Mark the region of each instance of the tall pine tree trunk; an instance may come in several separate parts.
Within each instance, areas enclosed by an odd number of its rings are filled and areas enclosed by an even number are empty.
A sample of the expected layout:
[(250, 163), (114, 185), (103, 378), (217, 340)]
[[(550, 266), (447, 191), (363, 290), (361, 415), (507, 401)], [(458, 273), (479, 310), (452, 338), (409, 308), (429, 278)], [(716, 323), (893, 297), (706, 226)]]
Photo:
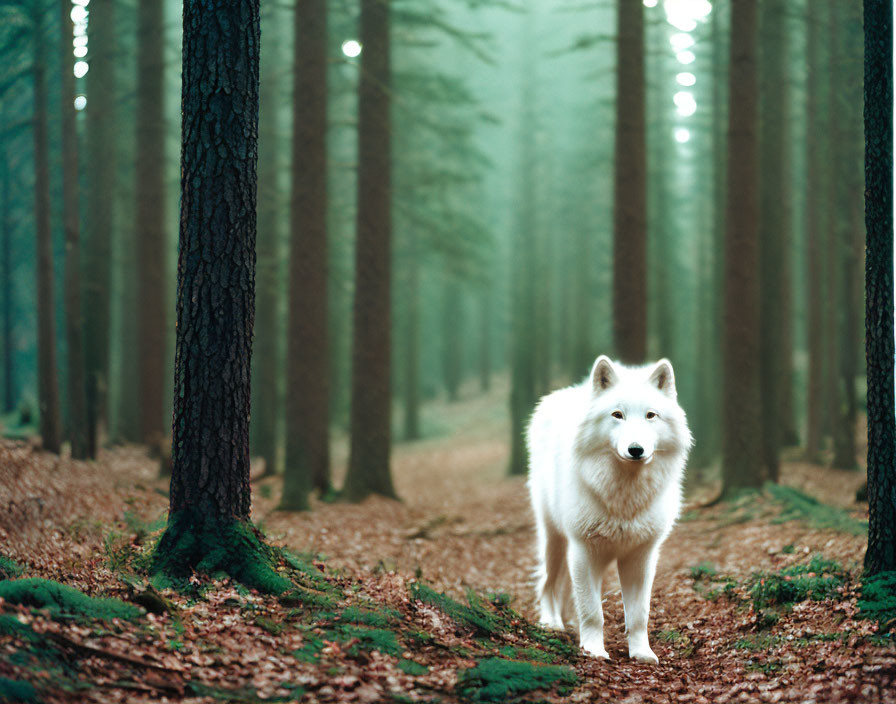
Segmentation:
[(138, 5), (138, 36), (136, 158), (136, 237), (138, 300), (138, 355), (140, 438), (144, 443), (158, 443), (167, 432), (164, 421), (166, 327), (165, 263), (168, 247), (165, 226), (164, 146), (165, 138), (164, 105), (164, 20), (163, 16), (164, 0), (142, 0)]
[(479, 296), (479, 322), (480, 326), (478, 364), (479, 368), (480, 390), (487, 393), (491, 387), (491, 381), (492, 363), (491, 359), (492, 329), (493, 324), (492, 315), (492, 292), (489, 283), (483, 283)]
[(868, 460), (869, 538), (864, 563), (867, 575), (896, 570), (896, 422), (894, 415), (894, 364), (893, 193), (893, 69), (891, 51), (893, 33), (893, 8), (890, 0), (864, 0), (865, 185), (866, 205), (865, 323), (868, 382)]
[(37, 2), (32, 11), (33, 41), (32, 71), (33, 79), (33, 120), (37, 283), (37, 308), (38, 330), (37, 340), (38, 362), (38, 398), (42, 446), (45, 450), (59, 454), (61, 438), (55, 317), (54, 274), (50, 217), (49, 163), (47, 127), (46, 48), (43, 24), (43, 10)]
[[(2, 148), (3, 160), (0, 170), (0, 215), (0, 266), (0, 295), (2, 295), (2, 322), (3, 372), (3, 392), (2, 413), (8, 413), (14, 410), (16, 402), (16, 396), (14, 376), (13, 310), (12, 303), (13, 292), (12, 277), (12, 249), (11, 194), (12, 166), (8, 142), (4, 139)], [(6, 125), (6, 113), (0, 105), (0, 121)]]
[(420, 439), (420, 319), (421, 315), (420, 304), (420, 263), (418, 245), (415, 238), (411, 238), (406, 266), (407, 281), (404, 292), (405, 323), (404, 327), (405, 343), (405, 374), (403, 387), (404, 399), (404, 439), (410, 441)]
[(613, 323), (615, 346), (621, 361), (628, 363), (641, 363), (647, 359), (647, 215), (646, 188), (647, 169), (645, 115), (644, 26), (642, 3), (628, 0), (617, 0), (618, 19), (616, 83), (617, 88), (614, 166), (614, 246), (613, 269)]
[(286, 463), (282, 507), (296, 510), (307, 508), (309, 491), (314, 488), (325, 494), (330, 488), (328, 327), (327, 282), (328, 263), (326, 218), (327, 210), (327, 155), (326, 151), (327, 89), (327, 21), (325, 0), (309, 0), (295, 4), (295, 73), (294, 78), (291, 219), (290, 289), (287, 350), (288, 368)]
[(461, 286), (455, 275), (449, 271), (443, 271), (443, 278), (442, 323), (441, 327), (442, 339), (442, 362), (445, 385), (449, 401), (458, 401), (461, 380), (462, 346), (462, 330), (463, 322), (461, 294)]
[(280, 316), (283, 283), (281, 258), (283, 201), (279, 182), (282, 166), (278, 113), (281, 108), (281, 79), (283, 48), (281, 21), (284, 10), (272, 5), (266, 8), (262, 21), (262, 33), (265, 38), (261, 50), (258, 199), (258, 216), (255, 337), (253, 355), (252, 414), (250, 428), (250, 449), (253, 456), (263, 458), (265, 475), (275, 475), (279, 447), (280, 391), (284, 371), (280, 346), (282, 331)]
[(728, 164), (724, 302), (725, 310), (723, 343), (724, 365), (724, 397), (732, 401), (724, 404), (723, 423), (723, 484), (726, 491), (742, 487), (760, 486), (765, 477), (762, 469), (759, 382), (759, 294), (758, 268), (759, 264), (757, 98), (757, 0), (738, 0), (732, 7), (729, 79)]
[(74, 76), (72, 70), (72, 43), (74, 36), (70, 0), (59, 0), (60, 20), (60, 49), (62, 89), (61, 95), (63, 184), (63, 219), (65, 250), (65, 305), (67, 345), (68, 419), (72, 458), (83, 459), (88, 458), (88, 442), (83, 325), (80, 271), (80, 247), (78, 149), (74, 102)]
[(355, 287), (353, 312), (354, 334), (352, 354), (351, 439), (349, 466), (344, 489), (349, 500), (359, 500), (372, 493), (395, 497), (390, 466), (391, 438), (391, 229), (391, 133), (390, 2), (386, 0), (361, 0), (360, 41), (362, 48), (359, 90), (359, 144), (357, 234), (355, 258)]
[(84, 285), (85, 363), (87, 379), (87, 427), (89, 456), (96, 457), (103, 433), (108, 429), (108, 402), (110, 335), (111, 269), (111, 241), (115, 218), (115, 196), (118, 155), (117, 143), (115, 66), (119, 59), (116, 55), (115, 1), (96, 2), (90, 9), (88, 31), (90, 54), (90, 70), (87, 76), (89, 101), (86, 110), (86, 118), (89, 177), (87, 198), (88, 224), (84, 239)]

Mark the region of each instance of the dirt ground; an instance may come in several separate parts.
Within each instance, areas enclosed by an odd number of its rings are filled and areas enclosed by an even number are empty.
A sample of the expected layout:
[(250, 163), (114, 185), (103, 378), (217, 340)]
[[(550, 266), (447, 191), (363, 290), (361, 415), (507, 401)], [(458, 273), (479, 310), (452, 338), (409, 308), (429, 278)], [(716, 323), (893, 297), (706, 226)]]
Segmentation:
[[(661, 664), (655, 668), (627, 661), (621, 600), (614, 581), (605, 603), (608, 662), (581, 657), (574, 662), (579, 684), (564, 693), (536, 691), (528, 698), (554, 701), (679, 702), (769, 701), (774, 702), (896, 701), (896, 650), (892, 639), (876, 635), (874, 623), (856, 619), (856, 586), (866, 537), (788, 517), (779, 504), (762, 495), (701, 509), (718, 487), (706, 485), (689, 490), (683, 518), (663, 548), (653, 594), (650, 631)], [(300, 514), (277, 512), (280, 479), (265, 479), (254, 483), (253, 518), (272, 542), (326, 558), (326, 569), (357, 585), (352, 589), (392, 595), (399, 610), (407, 607), (406, 584), (417, 579), (460, 599), (469, 591), (509, 594), (515, 611), (532, 618), (533, 535), (524, 478), (506, 476), (508, 430), (503, 392), (499, 389), (484, 397), (471, 394), (454, 404), (431, 403), (424, 410), (424, 428), (433, 435), (417, 442), (396, 444), (393, 471), (399, 502), (373, 497), (358, 505), (316, 502), (312, 511)], [(158, 479), (158, 466), (140, 447), (111, 448), (95, 463), (79, 463), (39, 453), (26, 443), (0, 444), (0, 552), (24, 564), (30, 575), (54, 579), (91, 593), (124, 593), (110, 558), (120, 546), (139, 543), (142, 537), (134, 526), (161, 518), (167, 506), (166, 483)], [(459, 661), (439, 664), (430, 657), (430, 680), (412, 680), (376, 659), (339, 666), (339, 675), (320, 674), (287, 661), (277, 635), (242, 629), (240, 647), (253, 656), (249, 664), (236, 657), (229, 681), (243, 687), (252, 682), (256, 698), (231, 701), (290, 700), (282, 678), (301, 669), (305, 701), (426, 700), (453, 701)], [(745, 586), (756, 572), (770, 572), (805, 562), (818, 553), (851, 572), (836, 598), (797, 603), (770, 626), (749, 604)], [(792, 458), (782, 466), (782, 482), (845, 510), (845, 515), (861, 520), (867, 507), (852, 500), (863, 476), (804, 464)], [(214, 701), (200, 692), (144, 683), (130, 687), (105, 686), (99, 699), (79, 693), (91, 701)], [(333, 441), (337, 485), (345, 469), (346, 440)], [(155, 661), (183, 669), (182, 651), (164, 652)], [(3, 668), (3, 637), (0, 631), (0, 677), (21, 676), (21, 670)], [(0, 602), (0, 608), (50, 628), (40, 617), (30, 617)], [(278, 607), (260, 597), (258, 602), (276, 616)], [(59, 692), (46, 701), (79, 701)], [(736, 584), (721, 598), (712, 588)], [(214, 637), (187, 629), (197, 639)], [(379, 667), (392, 674), (373, 676)], [(218, 676), (203, 672), (203, 682)]]

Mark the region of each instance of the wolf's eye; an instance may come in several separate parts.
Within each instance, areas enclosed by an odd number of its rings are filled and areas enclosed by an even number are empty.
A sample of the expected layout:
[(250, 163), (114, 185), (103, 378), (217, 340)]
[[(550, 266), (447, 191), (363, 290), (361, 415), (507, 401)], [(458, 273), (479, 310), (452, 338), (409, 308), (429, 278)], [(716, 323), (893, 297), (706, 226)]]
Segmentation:
[(652, 419), (657, 417), (657, 413), (653, 412), (654, 411), (650, 411), (646, 413), (646, 418), (648, 419)]
[(617, 411), (612, 412), (611, 416), (617, 419), (624, 419), (624, 416), (622, 412), (617, 410)]

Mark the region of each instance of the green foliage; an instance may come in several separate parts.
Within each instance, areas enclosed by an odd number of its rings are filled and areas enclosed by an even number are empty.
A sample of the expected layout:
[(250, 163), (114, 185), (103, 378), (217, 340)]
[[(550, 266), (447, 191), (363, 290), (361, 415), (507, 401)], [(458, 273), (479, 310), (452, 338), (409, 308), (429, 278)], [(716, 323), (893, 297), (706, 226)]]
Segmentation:
[(704, 561), (690, 568), (689, 574), (694, 581), (706, 579), (704, 578), (713, 578), (717, 576), (718, 572), (714, 565), (708, 561)]
[(411, 596), (442, 611), (456, 622), (471, 629), (483, 635), (489, 636), (501, 632), (502, 628), (499, 619), (492, 613), (483, 607), (482, 603), (471, 594), (469, 606), (460, 603), (448, 596), (433, 589), (427, 585), (416, 581), (410, 587)]
[(379, 611), (363, 610), (354, 606), (349, 606), (339, 614), (339, 618), (344, 622), (370, 626), (380, 628), (385, 628), (393, 624), (401, 618), (401, 614), (394, 610), (385, 608)]
[(881, 631), (888, 631), (896, 626), (896, 572), (891, 571), (878, 574), (863, 581), (861, 591), (861, 597), (858, 603), (860, 617), (877, 621)]
[(0, 580), (11, 579), (21, 576), (24, 572), (24, 568), (10, 558), (0, 555)]
[(3, 677), (0, 677), (0, 702), (37, 702), (38, 700), (36, 691), (33, 685), (27, 682), (14, 680)]
[(386, 629), (365, 627), (346, 624), (337, 627), (334, 631), (335, 640), (346, 642), (357, 640), (348, 650), (349, 654), (356, 655), (360, 650), (371, 651), (375, 650), (387, 655), (399, 656), (403, 650), (394, 632)]
[(397, 665), (399, 669), (409, 675), (416, 676), (421, 676), (426, 674), (429, 672), (429, 668), (412, 660), (402, 658), (399, 660)]
[(108, 620), (116, 618), (133, 619), (143, 614), (143, 610), (138, 607), (113, 598), (89, 597), (78, 590), (63, 584), (43, 579), (30, 578), (0, 582), (0, 598), (10, 603), (48, 610), (54, 615), (70, 615), (93, 619)]
[(488, 658), (478, 662), (476, 666), (459, 673), (457, 688), (462, 695), (475, 701), (498, 702), (504, 701), (513, 696), (548, 687), (558, 683), (570, 686), (577, 684), (576, 674), (571, 668), (496, 658)]
[(37, 637), (33, 630), (28, 625), (21, 622), (13, 616), (8, 614), (0, 614), (0, 636), (8, 636), (17, 637), (26, 640), (32, 640)]
[(516, 660), (527, 660), (544, 663), (552, 663), (556, 661), (557, 657), (556, 655), (531, 647), (523, 647), (505, 646), (500, 649), (500, 654), (506, 658)]
[(816, 555), (806, 564), (800, 564), (785, 568), (777, 572), (755, 574), (749, 592), (756, 610), (772, 606), (788, 606), (807, 599), (821, 600), (837, 594), (837, 590), (846, 580), (846, 576), (839, 564)]
[(227, 575), (240, 582), (264, 593), (281, 594), (294, 587), (290, 580), (277, 572), (275, 566), (284, 553), (264, 543), (250, 522), (236, 520), (222, 521), (191, 514), (169, 516), (168, 526), (152, 553), (150, 570), (158, 587), (181, 587), (193, 571), (210, 576)]
[(764, 488), (767, 493), (778, 503), (782, 506), (782, 511), (778, 520), (783, 521), (797, 519), (806, 521), (814, 527), (821, 529), (828, 529), (859, 536), (867, 535), (868, 526), (867, 522), (859, 520), (853, 517), (845, 510), (825, 504), (797, 489), (779, 484), (767, 483)]

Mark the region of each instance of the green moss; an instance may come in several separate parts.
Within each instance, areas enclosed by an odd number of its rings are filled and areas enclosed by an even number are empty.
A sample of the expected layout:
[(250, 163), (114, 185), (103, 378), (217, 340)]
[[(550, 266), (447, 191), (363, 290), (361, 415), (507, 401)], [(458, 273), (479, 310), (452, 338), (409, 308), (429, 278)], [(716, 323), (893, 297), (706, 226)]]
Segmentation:
[(401, 619), (401, 614), (394, 610), (386, 608), (379, 611), (364, 610), (354, 606), (351, 606), (344, 609), (339, 615), (340, 620), (349, 623), (353, 623), (380, 628), (386, 628)]
[(37, 634), (32, 630), (30, 626), (21, 622), (16, 618), (9, 614), (0, 614), (0, 636), (8, 636), (17, 637), (23, 640), (29, 641), (33, 641), (38, 638)]
[(24, 568), (10, 558), (0, 555), (0, 580), (4, 580), (19, 577), (24, 573)]
[(767, 483), (764, 488), (774, 501), (781, 505), (782, 511), (778, 520), (783, 521), (796, 519), (805, 521), (816, 528), (833, 530), (859, 536), (867, 535), (868, 527), (867, 522), (858, 520), (842, 509), (822, 503), (815, 498), (792, 487), (771, 483)]
[(552, 663), (557, 660), (557, 656), (553, 654), (531, 647), (524, 647), (504, 646), (500, 650), (501, 655), (509, 659), (520, 660), (526, 660), (544, 663)]
[(412, 660), (401, 658), (397, 664), (398, 668), (409, 675), (416, 676), (421, 676), (426, 674), (430, 671), (428, 667)]
[(833, 596), (845, 581), (847, 576), (839, 565), (818, 555), (811, 559), (809, 563), (794, 565), (776, 572), (755, 573), (749, 592), (754, 606), (758, 610), (772, 606), (782, 606), (787, 607), (807, 599), (820, 600)]
[(703, 561), (690, 568), (689, 573), (691, 578), (696, 581), (707, 579), (711, 579), (717, 576), (718, 572), (715, 566), (711, 563), (707, 561)]
[(412, 597), (438, 609), (459, 624), (472, 629), (481, 634), (490, 636), (498, 633), (502, 630), (500, 622), (493, 614), (483, 607), (482, 602), (471, 593), (469, 605), (464, 605), (420, 582), (410, 584), (410, 591)]
[(772, 649), (778, 646), (780, 642), (780, 637), (767, 634), (760, 634), (758, 635), (745, 637), (740, 639), (735, 642), (733, 647), (736, 649), (752, 651), (764, 651)]
[(888, 631), (896, 626), (896, 571), (884, 572), (864, 580), (861, 589), (861, 597), (858, 603), (860, 617), (877, 621), (882, 631)]
[(357, 655), (360, 650), (371, 651), (375, 650), (381, 653), (396, 656), (400, 655), (403, 650), (395, 633), (387, 629), (362, 627), (349, 624), (344, 624), (331, 631), (335, 640), (346, 642), (357, 639), (357, 643), (353, 644), (348, 651), (350, 655)]
[(38, 702), (37, 693), (33, 685), (28, 682), (14, 680), (3, 677), (0, 677), (0, 702)]
[(324, 639), (309, 629), (303, 635), (303, 647), (294, 651), (292, 655), (302, 662), (313, 663), (318, 661), (321, 652), (325, 644)]
[(290, 580), (276, 571), (276, 565), (283, 553), (263, 542), (255, 528), (247, 521), (232, 520), (228, 521), (214, 520), (190, 512), (169, 516), (168, 527), (152, 553), (150, 570), (159, 587), (176, 587), (183, 584), (193, 571), (207, 575), (227, 575), (240, 582), (264, 593), (281, 594), (294, 587)]
[(476, 666), (459, 673), (457, 688), (462, 695), (475, 701), (502, 702), (513, 696), (536, 690), (550, 687), (557, 683), (571, 686), (577, 682), (576, 674), (571, 668), (495, 658), (480, 660)]
[(53, 614), (64, 614), (109, 621), (114, 618), (133, 619), (143, 614), (143, 609), (113, 598), (90, 597), (71, 587), (52, 581), (34, 578), (0, 582), (0, 598), (10, 603), (48, 610)]

